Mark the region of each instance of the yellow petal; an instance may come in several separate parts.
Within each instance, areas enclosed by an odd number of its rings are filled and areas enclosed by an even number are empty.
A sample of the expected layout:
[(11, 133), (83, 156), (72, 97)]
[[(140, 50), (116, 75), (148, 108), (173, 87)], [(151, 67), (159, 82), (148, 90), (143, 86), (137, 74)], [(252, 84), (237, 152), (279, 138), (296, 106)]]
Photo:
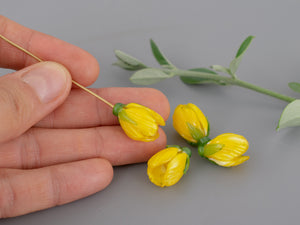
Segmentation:
[(215, 163), (221, 166), (226, 167), (231, 167), (239, 165), (246, 161), (251, 157), (247, 156), (241, 156), (239, 157), (238, 157), (230, 161), (222, 161), (211, 158), (213, 159), (209, 159), (213, 161), (215, 162)]
[(249, 145), (247, 139), (240, 135), (230, 133), (226, 133), (218, 136), (210, 141), (207, 145), (208, 146), (212, 144), (219, 144), (223, 145), (222, 149), (212, 155), (208, 156), (210, 159), (213, 158), (216, 160), (221, 160), (226, 161), (231, 160), (245, 153), (248, 149)]
[(239, 157), (232, 161), (232, 163), (228, 166), (236, 166), (241, 164), (246, 161), (251, 157), (248, 156), (243, 156)]
[(183, 153), (179, 153), (168, 163), (165, 175), (163, 184), (166, 186), (171, 186), (175, 184), (180, 180), (184, 173), (183, 173), (185, 168), (188, 155), (186, 153), (182, 152)]
[(151, 133), (152, 133), (152, 135), (156, 133), (158, 129), (158, 125), (154, 119), (150, 114), (146, 113), (142, 110), (136, 109), (129, 109), (126, 111), (128, 116), (134, 121), (136, 122), (136, 128), (140, 130), (140, 132)]
[(199, 125), (204, 134), (204, 136), (207, 136), (208, 130), (208, 122), (205, 116), (201, 110), (195, 105), (191, 103), (188, 103), (187, 106), (194, 111), (194, 112), (196, 116), (198, 121), (200, 122)]
[(120, 121), (120, 124), (122, 128), (128, 137), (134, 140), (143, 140), (145, 138), (143, 134), (140, 131), (139, 133), (139, 129), (135, 128), (137, 127), (131, 123), (129, 123), (125, 121)]
[(158, 125), (163, 126), (165, 126), (165, 122), (161, 115), (154, 111), (150, 109), (150, 112), (153, 117)]
[(152, 168), (153, 167), (148, 167), (147, 172), (149, 179), (152, 183), (158, 186), (162, 187), (166, 186), (164, 184), (164, 176), (166, 169), (166, 165), (163, 164), (163, 165)]
[(161, 117), (162, 116), (153, 110), (149, 108), (139, 104), (135, 103), (128, 103), (130, 104), (126, 105), (126, 109), (128, 109), (132, 108), (136, 110), (139, 109), (137, 110), (143, 111), (144, 114), (147, 114), (152, 117), (157, 124), (163, 126), (165, 125), (165, 123), (164, 119)]
[(180, 149), (173, 147), (169, 147), (171, 148), (167, 148), (160, 151), (151, 157), (148, 161), (148, 167), (153, 168), (167, 163), (173, 159), (177, 154), (179, 150)]

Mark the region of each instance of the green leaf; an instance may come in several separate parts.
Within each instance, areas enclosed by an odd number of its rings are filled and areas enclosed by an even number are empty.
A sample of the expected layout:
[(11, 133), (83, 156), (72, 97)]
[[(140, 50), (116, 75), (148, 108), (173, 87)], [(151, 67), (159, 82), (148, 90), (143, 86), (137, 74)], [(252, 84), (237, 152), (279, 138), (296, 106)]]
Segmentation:
[(241, 56), (247, 49), (254, 38), (254, 36), (248, 36), (243, 42), (238, 50), (236, 55), (235, 58), (237, 58)]
[(300, 94), (300, 83), (294, 82), (290, 82), (288, 85), (290, 88), (291, 89), (296, 92), (299, 92)]
[(136, 66), (132, 66), (123, 62), (124, 61), (119, 60), (118, 61), (112, 64), (112, 65), (119, 66), (119, 67), (124, 69), (127, 70), (132, 70), (132, 71), (141, 69), (144, 67)]
[(148, 85), (157, 83), (167, 78), (170, 78), (170, 76), (162, 71), (158, 69), (152, 68), (146, 68), (148, 69), (143, 69), (136, 72), (132, 75), (130, 79), (132, 83), (138, 84), (141, 85)]
[(158, 63), (162, 66), (169, 68), (175, 68), (174, 64), (173, 66), (172, 64), (164, 55), (153, 40), (151, 38), (150, 41), (152, 52)]
[[(199, 84), (212, 83), (216, 83), (221, 85), (225, 85), (224, 83), (209, 79), (195, 77), (181, 76), (180, 77), (181, 81), (187, 84)], [(191, 71), (200, 72), (209, 73), (213, 75), (217, 75), (218, 74), (214, 71), (210, 70), (206, 68), (195, 68), (193, 69), (188, 69)]]
[(243, 42), (238, 50), (236, 55), (234, 59), (231, 62), (229, 66), (229, 70), (232, 72), (230, 74), (235, 76), (235, 74), (238, 68), (240, 63), (243, 56), (243, 55), (249, 46), (254, 37), (255, 36), (248, 36)]
[(300, 99), (297, 99), (287, 105), (283, 111), (280, 118), (277, 128), (277, 130), (279, 130), (283, 128), (290, 127), (299, 126), (300, 124)]
[(115, 54), (118, 59), (125, 64), (126, 64), (131, 67), (135, 68), (139, 67), (140, 68), (145, 68), (148, 66), (145, 66), (142, 62), (135, 58), (119, 50), (115, 50)]

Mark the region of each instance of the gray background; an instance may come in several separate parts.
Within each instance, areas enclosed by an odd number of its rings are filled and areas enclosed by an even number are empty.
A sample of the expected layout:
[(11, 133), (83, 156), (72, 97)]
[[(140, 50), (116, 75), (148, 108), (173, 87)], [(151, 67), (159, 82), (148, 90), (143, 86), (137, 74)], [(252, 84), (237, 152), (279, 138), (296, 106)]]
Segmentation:
[[(198, 105), (209, 119), (211, 126), (211, 137), (227, 132), (240, 133), (250, 141), (250, 147), (247, 153), (250, 157), (249, 161), (239, 167), (231, 168), (221, 168), (199, 158), (194, 148), (190, 170), (176, 186), (162, 189), (153, 185), (148, 181), (145, 164), (116, 167), (113, 181), (105, 190), (84, 199), (62, 206), (11, 219), (0, 220), (0, 224), (12, 225), (21, 224), (39, 225), (62, 224), (66, 225), (97, 224), (111, 225), (160, 224), (240, 224), (244, 225), (263, 224), (299, 224), (299, 173), (300, 169), (299, 128), (291, 128), (275, 132), (277, 122), (286, 103), (239, 87), (203, 86), (186, 86), (177, 77), (151, 86), (164, 92), (169, 99), (172, 112), (177, 105), (192, 102)], [(256, 36), (244, 57), (237, 73), (240, 79), (292, 96), (297, 97), (286, 85), (291, 81), (299, 81), (300, 74), (299, 69), (300, 40), (299, 21), (300, 0), (275, 1), (261, 0), (244, 1), (240, 0), (187, 0), (183, 1), (151, 0), (134, 0), (124, 1), (118, 0), (86, 1), (56, 0), (47, 1), (33, 0), (19, 1), (11, 0), (7, 1), (1, 0), (0, 13), (26, 26), (54, 36), (81, 47), (95, 56), (100, 63), (101, 71), (99, 78), (93, 87), (119, 86), (134, 86), (128, 79), (131, 73), (110, 65), (116, 61), (112, 50), (120, 49), (137, 57), (149, 65), (156, 66), (149, 47), (149, 38), (153, 38), (173, 63), (179, 67), (185, 69), (215, 64), (228, 65), (242, 41), (248, 35)], [(173, 130), (171, 117), (164, 128), (168, 136), (168, 144), (187, 145)], [(8, 71), (0, 70), (2, 75)]]

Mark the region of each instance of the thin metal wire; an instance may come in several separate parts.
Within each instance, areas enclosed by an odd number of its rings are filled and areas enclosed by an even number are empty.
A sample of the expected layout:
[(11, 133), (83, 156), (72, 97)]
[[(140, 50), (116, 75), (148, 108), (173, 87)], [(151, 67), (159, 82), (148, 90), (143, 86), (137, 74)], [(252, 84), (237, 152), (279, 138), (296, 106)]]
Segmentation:
[[(8, 43), (22, 51), (33, 58), (40, 62), (43, 62), (43, 60), (36, 56), (32, 53), (15, 43), (7, 38), (0, 34), (0, 38), (2, 39)], [(77, 82), (73, 80), (72, 81), (73, 85), (74, 84), (88, 93), (92, 95), (100, 100), (105, 103), (112, 108), (115, 106), (103, 98), (98, 95), (87, 88), (83, 86)]]

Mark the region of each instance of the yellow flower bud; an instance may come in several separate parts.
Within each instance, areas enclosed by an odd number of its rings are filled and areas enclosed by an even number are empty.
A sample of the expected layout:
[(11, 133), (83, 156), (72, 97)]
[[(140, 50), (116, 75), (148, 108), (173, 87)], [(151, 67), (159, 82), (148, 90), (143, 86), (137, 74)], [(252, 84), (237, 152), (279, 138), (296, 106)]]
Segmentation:
[(229, 167), (236, 166), (248, 160), (250, 156), (242, 156), (248, 149), (249, 145), (247, 139), (243, 136), (231, 133), (226, 133), (222, 134), (211, 140), (203, 147), (200, 146), (198, 149), (201, 156), (205, 157), (219, 165), (225, 167)]
[(144, 106), (134, 103), (130, 103), (125, 105), (120, 103), (116, 103), (114, 107), (113, 112), (114, 115), (118, 116), (119, 121), (122, 128), (128, 137), (134, 140), (147, 142), (156, 140), (159, 136), (158, 129), (158, 125), (165, 126), (165, 121), (159, 114), (152, 110)]
[(199, 108), (195, 105), (191, 103), (186, 104), (188, 105), (178, 105), (175, 110), (173, 116), (173, 126), (178, 133), (187, 141), (195, 144), (199, 142), (201, 138), (208, 136), (209, 130), (209, 124), (205, 116)]
[(190, 157), (191, 153), (190, 149), (186, 148), (187, 147), (181, 148), (178, 146), (170, 146), (163, 150), (162, 150), (151, 157), (148, 162), (148, 166), (147, 173), (149, 178), (151, 182), (160, 187), (169, 186), (176, 184), (187, 171), (189, 167)]

